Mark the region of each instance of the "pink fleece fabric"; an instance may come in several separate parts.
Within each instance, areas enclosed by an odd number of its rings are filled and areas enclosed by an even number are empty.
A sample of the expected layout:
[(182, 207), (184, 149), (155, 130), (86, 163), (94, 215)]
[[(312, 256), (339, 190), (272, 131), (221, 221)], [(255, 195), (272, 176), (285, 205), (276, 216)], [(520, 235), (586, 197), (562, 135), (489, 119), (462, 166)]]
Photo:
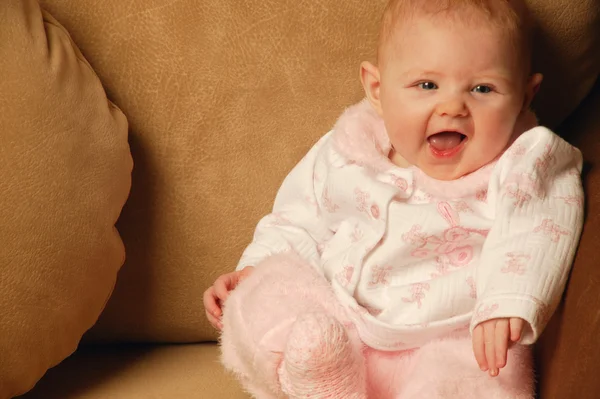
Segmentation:
[[(527, 347), (516, 345), (509, 350), (508, 364), (501, 372), (499, 377), (493, 378), (479, 369), (474, 357), (468, 331), (436, 340), (414, 350), (398, 352), (384, 352), (365, 347), (357, 337), (353, 327), (327, 280), (312, 267), (293, 254), (279, 254), (269, 258), (257, 266), (255, 271), (234, 290), (224, 305), (223, 328), (221, 339), (222, 362), (227, 369), (235, 374), (248, 392), (258, 399), (285, 398), (280, 381), (279, 375), (290, 333), (297, 320), (310, 313), (323, 314), (336, 319), (346, 330), (356, 354), (354, 370), (359, 370), (360, 377), (352, 380), (358, 390), (366, 390), (368, 399), (425, 399), (450, 398), (473, 399), (532, 399), (534, 395), (531, 350)], [(322, 395), (315, 391), (316, 396), (306, 395), (297, 397), (324, 397), (339, 398), (334, 394)]]

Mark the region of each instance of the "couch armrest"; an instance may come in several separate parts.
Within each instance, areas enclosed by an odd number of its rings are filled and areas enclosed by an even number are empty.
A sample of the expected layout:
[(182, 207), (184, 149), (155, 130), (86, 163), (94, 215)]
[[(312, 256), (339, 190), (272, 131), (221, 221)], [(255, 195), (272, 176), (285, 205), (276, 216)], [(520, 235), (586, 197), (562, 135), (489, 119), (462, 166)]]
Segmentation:
[(583, 180), (586, 193), (586, 218), (580, 243), (576, 256), (564, 299), (541, 338), (536, 348), (537, 365), (539, 376), (539, 391), (541, 399), (566, 398), (596, 398), (600, 389), (597, 367), (600, 362), (600, 244), (600, 111), (600, 81), (598, 81), (589, 96), (574, 114), (558, 129), (560, 134), (573, 144), (582, 150), (585, 162)]

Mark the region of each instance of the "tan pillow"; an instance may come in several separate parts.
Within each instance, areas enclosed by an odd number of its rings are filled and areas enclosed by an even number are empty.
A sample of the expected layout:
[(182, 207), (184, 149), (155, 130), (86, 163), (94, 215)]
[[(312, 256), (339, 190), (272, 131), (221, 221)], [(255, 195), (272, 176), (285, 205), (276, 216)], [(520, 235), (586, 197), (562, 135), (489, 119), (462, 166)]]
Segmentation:
[[(42, 0), (43, 4), (67, 27), (94, 65), (108, 90), (127, 114), (131, 124), (132, 150), (136, 163), (132, 195), (119, 224), (129, 255), (110, 303), (88, 337), (93, 340), (114, 341), (195, 341), (216, 338), (216, 333), (205, 321), (202, 303), (202, 291), (220, 274), (235, 266), (259, 218), (270, 210), (275, 191), (290, 168), (301, 158), (313, 142), (330, 128), (344, 107), (363, 98), (358, 72), (360, 61), (373, 56), (379, 19), (385, 1), (345, 0), (274, 1), (204, 0), (181, 0), (173, 2), (138, 1)], [(548, 60), (559, 60), (561, 67), (555, 70), (548, 62), (542, 66), (548, 78), (544, 87), (545, 103), (540, 103), (542, 117), (558, 122), (577, 105), (597, 75), (600, 50), (594, 31), (600, 0), (530, 0), (536, 14), (543, 18), (546, 32), (556, 46)]]
[(124, 260), (124, 248), (114, 225), (128, 194), (132, 164), (127, 142), (127, 122), (123, 114), (108, 101), (97, 77), (62, 27), (50, 15), (42, 14), (35, 0), (1, 0), (0, 5), (0, 165), (0, 398), (5, 399), (26, 392), (46, 371), (74, 351), (83, 333), (93, 325), (112, 291), (118, 271)]

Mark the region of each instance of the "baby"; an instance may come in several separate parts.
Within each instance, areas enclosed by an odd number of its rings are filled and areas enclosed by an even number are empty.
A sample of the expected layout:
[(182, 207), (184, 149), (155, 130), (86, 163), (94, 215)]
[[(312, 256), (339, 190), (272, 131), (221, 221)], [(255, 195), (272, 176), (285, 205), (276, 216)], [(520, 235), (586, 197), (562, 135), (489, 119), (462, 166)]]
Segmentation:
[(560, 300), (581, 230), (583, 215), (580, 152), (546, 128), (538, 126), (529, 106), (543, 76), (531, 72), (530, 24), (524, 5), (514, 0), (391, 0), (386, 8), (380, 34), (377, 65), (363, 62), (360, 75), (367, 99), (345, 111), (332, 130), (316, 144), (286, 178), (276, 198), (272, 213), (262, 219), (235, 272), (222, 275), (203, 295), (208, 320), (222, 332), (222, 361), (256, 398), (414, 398), (534, 398), (530, 345), (537, 340)]

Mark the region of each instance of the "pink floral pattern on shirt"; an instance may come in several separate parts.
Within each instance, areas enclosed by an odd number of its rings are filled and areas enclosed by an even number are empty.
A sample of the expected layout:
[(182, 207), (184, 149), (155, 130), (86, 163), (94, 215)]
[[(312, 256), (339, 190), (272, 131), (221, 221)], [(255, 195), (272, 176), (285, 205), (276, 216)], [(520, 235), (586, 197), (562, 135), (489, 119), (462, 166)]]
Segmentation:
[(524, 275), (526, 271), (526, 262), (530, 260), (532, 256), (525, 254), (511, 253), (506, 254), (507, 259), (505, 266), (501, 270), (502, 273), (508, 274), (510, 273), (520, 275)]
[(514, 206), (520, 208), (532, 199), (532, 196), (527, 192), (521, 189), (517, 186), (511, 186), (506, 188), (508, 197), (515, 199)]
[(436, 272), (432, 273), (430, 273), (431, 278), (434, 279), (451, 273), (451, 267), (450, 263), (446, 257), (439, 256), (435, 258), (435, 260), (437, 265), (436, 268)]
[(433, 195), (432, 195), (421, 190), (415, 190), (415, 192), (412, 196), (411, 199), (411, 203), (415, 204), (430, 203), (434, 200)]
[(456, 203), (455, 208), (457, 212), (461, 213), (473, 213), (473, 209), (464, 201), (460, 201)]
[(417, 283), (411, 285), (410, 289), (411, 295), (410, 297), (403, 297), (402, 300), (407, 303), (416, 303), (418, 308), (421, 309), (422, 307), (422, 302), (426, 296), (426, 291), (430, 291), (430, 285), (426, 283)]
[(521, 144), (515, 144), (508, 149), (507, 154), (512, 158), (518, 158), (524, 156), (527, 152), (527, 148)]
[(355, 194), (356, 208), (359, 212), (363, 212), (368, 213), (368, 207), (369, 207), (368, 203), (370, 198), (370, 194), (358, 188), (357, 187), (354, 191)]
[(487, 202), (488, 190), (486, 187), (485, 189), (481, 189), (477, 191), (475, 197), (477, 201), (483, 202)]
[(536, 227), (533, 231), (537, 233), (541, 233), (549, 237), (552, 241), (556, 243), (560, 241), (561, 236), (570, 236), (570, 231), (560, 226), (550, 219), (544, 219), (540, 226)]
[(409, 188), (409, 186), (408, 182), (405, 178), (397, 176), (392, 174), (392, 180), (394, 185), (402, 191), (407, 192)]
[(350, 239), (353, 244), (357, 243), (363, 239), (364, 233), (359, 227), (355, 227), (352, 232), (350, 236)]
[(389, 286), (390, 283), (389, 278), (392, 270), (392, 266), (383, 266), (375, 265), (372, 270), (372, 275), (371, 279), (368, 284), (368, 288), (373, 288), (381, 286)]
[(425, 258), (433, 256), (436, 260), (438, 273), (434, 273), (433, 277), (449, 273), (449, 267), (463, 267), (469, 264), (473, 258), (474, 251), (473, 247), (472, 238), (475, 235), (486, 237), (489, 230), (472, 229), (461, 226), (459, 214), (448, 202), (438, 202), (438, 211), (442, 217), (446, 220), (450, 227), (444, 230), (440, 236), (432, 235), (426, 235), (421, 232), (422, 227), (419, 225), (412, 226), (410, 230), (402, 236), (403, 241), (411, 245), (416, 248), (411, 252), (411, 256), (418, 258)]
[(339, 272), (336, 274), (336, 278), (341, 285), (345, 287), (349, 285), (351, 283), (355, 268), (353, 265), (346, 265), (348, 266), (344, 266), (343, 270)]
[(564, 201), (565, 204), (570, 205), (574, 205), (578, 207), (584, 206), (583, 205), (583, 198), (579, 196), (564, 196), (560, 197), (556, 197), (556, 199)]
[(329, 213), (334, 213), (338, 211), (340, 207), (336, 204), (334, 203), (329, 194), (329, 190), (327, 187), (323, 190), (322, 197), (322, 201), (325, 208)]
[(535, 164), (539, 171), (543, 175), (547, 175), (551, 167), (555, 164), (556, 160), (551, 148), (550, 145), (546, 145), (545, 150), (541, 157), (536, 160)]
[(528, 174), (521, 173), (510, 176), (505, 182), (506, 190), (506, 195), (510, 198), (515, 199), (514, 206), (519, 208), (523, 206), (533, 198), (535, 197), (539, 198), (544, 194), (541, 185), (540, 180)]
[(473, 324), (477, 324), (483, 321), (490, 319), (493, 314), (499, 309), (499, 305), (496, 303), (489, 305), (485, 305), (481, 304), (476, 311), (473, 316)]
[(375, 219), (379, 219), (381, 214), (379, 206), (374, 202), (370, 204), (370, 194), (358, 188), (357, 187), (354, 191), (355, 194), (356, 208), (359, 212), (363, 212), (371, 216)]
[(467, 278), (466, 282), (470, 289), (470, 297), (474, 299), (478, 298), (477, 297), (477, 292), (475, 279), (471, 276), (472, 277)]

